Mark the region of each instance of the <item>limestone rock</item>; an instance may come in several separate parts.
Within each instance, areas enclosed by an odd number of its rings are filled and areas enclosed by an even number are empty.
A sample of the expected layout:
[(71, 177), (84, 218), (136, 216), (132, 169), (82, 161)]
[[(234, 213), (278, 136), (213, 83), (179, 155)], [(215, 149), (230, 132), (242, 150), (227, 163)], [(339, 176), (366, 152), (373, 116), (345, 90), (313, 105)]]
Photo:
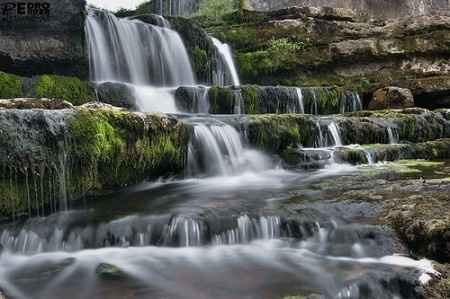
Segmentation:
[[(88, 66), (85, 45), (85, 38), (84, 29), (86, 0), (47, 0), (50, 6), (48, 15), (41, 15), (35, 16), (31, 15), (15, 16), (8, 20), (0, 20), (0, 71), (4, 71), (30, 77), (39, 74), (51, 74), (70, 75), (84, 78), (88, 77)], [(8, 2), (17, 3), (21, 1), (13, 0)]]
[(387, 88), (380, 89), (375, 92), (372, 100), (369, 104), (369, 110), (390, 109), (399, 109), (413, 107), (414, 105), (414, 99), (411, 90), (402, 88), (394, 87), (385, 87)]
[(19, 98), (15, 99), (0, 99), (0, 109), (46, 109), (50, 110), (69, 109), (73, 108), (72, 104), (66, 101), (42, 98), (43, 99), (31, 98)]
[(277, 10), (288, 7), (297, 6), (331, 7), (336, 8), (345, 8), (363, 12), (372, 17), (389, 18), (401, 17), (405, 15), (410, 15), (415, 16), (427, 14), (434, 14), (439, 13), (440, 10), (445, 10), (449, 8), (447, 0), (433, 0), (429, 1), (419, 0), (398, 0), (394, 1), (374, 0), (360, 0), (356, 1), (352, 0), (244, 0), (241, 6), (247, 10), (266, 11)]

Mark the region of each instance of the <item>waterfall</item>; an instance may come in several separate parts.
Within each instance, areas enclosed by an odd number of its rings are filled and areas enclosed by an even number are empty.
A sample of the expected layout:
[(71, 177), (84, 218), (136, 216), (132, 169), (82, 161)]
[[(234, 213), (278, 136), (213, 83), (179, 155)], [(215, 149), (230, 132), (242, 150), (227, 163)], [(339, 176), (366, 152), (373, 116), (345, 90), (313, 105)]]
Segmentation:
[(341, 139), (340, 135), (339, 130), (335, 122), (333, 122), (328, 125), (328, 128), (331, 134), (334, 141), (334, 145), (337, 146), (341, 146), (343, 145)]
[(241, 135), (234, 127), (219, 121), (208, 122), (198, 122), (193, 124), (194, 130), (188, 153), (188, 165), (187, 167), (188, 175), (204, 174), (212, 176), (226, 176), (238, 174), (247, 171), (258, 171), (270, 168), (270, 163), (264, 155), (256, 151), (251, 150), (245, 147)]
[(91, 80), (95, 82), (112, 81), (126, 82), (135, 86), (135, 94), (138, 105), (141, 109), (152, 109), (146, 111), (176, 112), (173, 95), (166, 87), (176, 87), (182, 85), (195, 85), (195, 79), (186, 49), (178, 33), (168, 28), (166, 21), (160, 23), (163, 27), (147, 24), (137, 20), (119, 19), (107, 11), (91, 9), (87, 17), (86, 30), (89, 52), (89, 59)]
[[(215, 85), (223, 86), (231, 84), (235, 86), (240, 86), (240, 82), (236, 67), (233, 58), (231, 49), (229, 45), (220, 41), (212, 36), (212, 41), (219, 55), (217, 63), (217, 68), (215, 72), (213, 81)], [(229, 79), (229, 77), (231, 77), (231, 83)]]
[(390, 145), (391, 144), (398, 144), (399, 140), (399, 135), (397, 129), (390, 126), (388, 126), (386, 130), (388, 135)]
[(297, 97), (298, 103), (300, 110), (301, 113), (305, 113), (304, 103), (303, 98), (303, 94), (301, 88), (295, 88)]
[(213, 237), (213, 243), (216, 245), (237, 244), (248, 243), (257, 239), (263, 239), (267, 240), (280, 238), (282, 230), (281, 225), (281, 218), (276, 216), (262, 216), (258, 218), (252, 218), (247, 215), (242, 215), (237, 220), (237, 228), (226, 231)]
[(209, 113), (210, 107), (209, 97), (208, 94), (210, 87), (203, 87), (199, 88), (195, 88), (194, 91), (194, 108), (196, 113), (205, 113), (205, 114)]

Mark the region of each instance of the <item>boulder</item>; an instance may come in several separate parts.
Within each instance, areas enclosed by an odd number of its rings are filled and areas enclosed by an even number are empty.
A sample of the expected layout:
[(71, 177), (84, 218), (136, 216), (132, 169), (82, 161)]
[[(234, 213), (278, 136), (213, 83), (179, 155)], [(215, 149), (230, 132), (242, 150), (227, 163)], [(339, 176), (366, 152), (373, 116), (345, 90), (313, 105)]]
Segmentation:
[(131, 109), (129, 108), (134, 108), (136, 104), (133, 87), (127, 84), (118, 82), (106, 82), (97, 86), (97, 92), (98, 100), (101, 102), (113, 105), (113, 106), (126, 108)]
[(397, 87), (387, 87), (378, 90), (374, 93), (373, 98), (369, 104), (369, 110), (392, 109), (400, 109), (414, 107), (414, 98), (411, 90)]

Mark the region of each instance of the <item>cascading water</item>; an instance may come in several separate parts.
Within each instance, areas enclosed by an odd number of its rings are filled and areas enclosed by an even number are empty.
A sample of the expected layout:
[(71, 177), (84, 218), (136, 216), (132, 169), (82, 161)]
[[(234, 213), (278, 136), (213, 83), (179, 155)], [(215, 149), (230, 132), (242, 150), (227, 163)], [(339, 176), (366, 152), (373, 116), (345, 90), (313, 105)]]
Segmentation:
[(388, 126), (386, 130), (388, 135), (390, 145), (391, 144), (398, 144), (399, 140), (399, 137), (397, 129), (391, 126)]
[(198, 119), (193, 122), (194, 133), (191, 142), (189, 146), (187, 171), (189, 176), (196, 175), (206, 174), (210, 176), (227, 176), (239, 174), (246, 171), (260, 171), (269, 169), (271, 164), (268, 158), (263, 154), (245, 147), (241, 134), (233, 127), (227, 124), (217, 120), (207, 119), (200, 122)]
[(296, 93), (298, 101), (298, 105), (300, 108), (299, 114), (300, 113), (305, 113), (304, 103), (303, 98), (303, 94), (301, 88), (295, 88)]
[(134, 86), (136, 100), (139, 108), (147, 111), (176, 112), (171, 88), (183, 85), (195, 85), (195, 79), (186, 49), (178, 33), (168, 28), (147, 24), (137, 20), (119, 19), (112, 14), (106, 11), (90, 9), (86, 23), (86, 31), (89, 50), (89, 56), (91, 80), (95, 82), (116, 81), (129, 83)]
[(224, 43), (213, 37), (212, 36), (212, 41), (218, 53), (218, 56), (216, 60), (217, 68), (213, 76), (213, 84), (221, 86), (229, 85), (240, 86), (240, 82), (238, 74), (233, 58), (231, 49), (229, 45)]
[(339, 130), (335, 122), (331, 122), (328, 126), (328, 128), (332, 136), (334, 143), (335, 146), (341, 146), (343, 145), (341, 139), (340, 135)]
[[(362, 223), (353, 223), (336, 209), (337, 217), (315, 202), (304, 201), (312, 192), (315, 198), (325, 173), (283, 171), (276, 168), (272, 160), (248, 146), (245, 137), (251, 130), (241, 129), (243, 116), (236, 115), (229, 119), (178, 115), (193, 128), (188, 150), (187, 179), (173, 178), (128, 189), (101, 200), (80, 205), (79, 211), (70, 211), (48, 217), (39, 217), (23, 223), (7, 225), (0, 230), (0, 297), (5, 293), (10, 298), (122, 298), (127, 297), (158, 298), (282, 298), (288, 294), (320, 294), (327, 298), (415, 298), (418, 282), (429, 280), (436, 273), (429, 262), (395, 256), (398, 245), (392, 233), (377, 226), (361, 224), (375, 222), (371, 205), (370, 213), (352, 203), (335, 203), (343, 211), (358, 214)], [(113, 15), (103, 11), (91, 10), (86, 25), (88, 38), (92, 80), (96, 82), (109, 81), (125, 82), (133, 87), (141, 110), (176, 112), (171, 96), (174, 88), (180, 85), (194, 85), (195, 81), (183, 43), (176, 32), (170, 30), (162, 18), (159, 26), (148, 25), (138, 21), (116, 19)], [(287, 88), (286, 100), (271, 107), (275, 112), (302, 113), (306, 110), (318, 115), (331, 102), (334, 110), (355, 111), (363, 109), (358, 94), (345, 95), (337, 100), (316, 90), (309, 96), (314, 100), (306, 102), (306, 92), (299, 88)], [(305, 116), (312, 119), (317, 129), (309, 142), (327, 157), (343, 145), (337, 119)], [(222, 84), (240, 85), (229, 48), (217, 41), (217, 47), (226, 65), (219, 76)], [(201, 87), (194, 94), (194, 112), (209, 113), (208, 87)], [(239, 89), (235, 89), (234, 114), (241, 114), (246, 108)], [(398, 143), (397, 131), (392, 125), (386, 128), (390, 143)], [(61, 188), (65, 195), (71, 187), (61, 183)], [(173, 1), (165, 1), (173, 14)], [(231, 74), (231, 84), (224, 78), (226, 72)], [(68, 163), (62, 155), (60, 164)], [(294, 206), (285, 203), (292, 200)], [(280, 143), (290, 140), (280, 139)]]

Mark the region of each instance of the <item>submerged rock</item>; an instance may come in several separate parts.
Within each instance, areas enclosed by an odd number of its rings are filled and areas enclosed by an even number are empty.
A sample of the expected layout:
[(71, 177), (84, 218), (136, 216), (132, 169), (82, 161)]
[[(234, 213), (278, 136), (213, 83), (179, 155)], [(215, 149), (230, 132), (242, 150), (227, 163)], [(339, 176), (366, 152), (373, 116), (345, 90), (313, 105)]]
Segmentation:
[(110, 279), (114, 280), (123, 278), (125, 277), (125, 273), (120, 269), (114, 265), (105, 263), (101, 263), (101, 264), (97, 266), (95, 272), (97, 276), (103, 279)]
[(394, 87), (385, 87), (387, 88), (380, 89), (375, 92), (372, 100), (369, 104), (369, 110), (392, 109), (400, 109), (414, 107), (414, 99), (412, 94), (410, 90), (402, 88)]

